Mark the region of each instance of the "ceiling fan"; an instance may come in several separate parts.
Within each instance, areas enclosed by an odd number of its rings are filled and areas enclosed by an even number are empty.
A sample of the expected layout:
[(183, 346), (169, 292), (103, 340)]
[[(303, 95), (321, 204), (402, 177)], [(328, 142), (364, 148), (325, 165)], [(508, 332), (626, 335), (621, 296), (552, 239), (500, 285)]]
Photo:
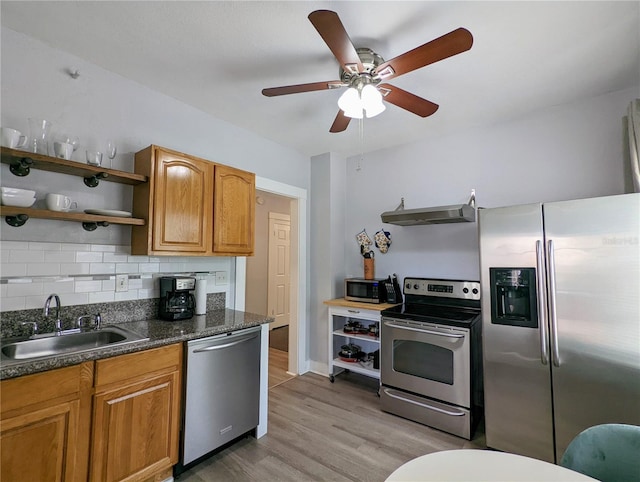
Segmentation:
[(332, 133), (342, 132), (347, 128), (351, 118), (373, 117), (384, 110), (383, 100), (422, 117), (430, 116), (438, 110), (438, 105), (385, 82), (391, 79), (468, 50), (473, 45), (473, 37), (467, 29), (460, 28), (387, 61), (369, 48), (355, 48), (336, 12), (325, 10), (317, 10), (307, 16), (340, 64), (339, 79), (335, 80), (262, 89), (262, 94), (268, 97), (314, 91), (350, 87), (338, 102), (340, 109), (330, 129)]

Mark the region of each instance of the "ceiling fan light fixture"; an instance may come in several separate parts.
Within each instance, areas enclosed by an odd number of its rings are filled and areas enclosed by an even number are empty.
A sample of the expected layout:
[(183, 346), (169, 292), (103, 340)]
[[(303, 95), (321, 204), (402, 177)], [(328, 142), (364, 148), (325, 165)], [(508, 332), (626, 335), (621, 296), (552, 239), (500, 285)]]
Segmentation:
[[(354, 113), (358, 111), (362, 111), (361, 99), (357, 88), (353, 87), (349, 87), (340, 97), (338, 101), (338, 105), (341, 110), (344, 111), (346, 116), (354, 117), (348, 113)], [(360, 118), (362, 116), (360, 113)]]
[(375, 117), (376, 116), (383, 112), (386, 108), (386, 106), (380, 100), (380, 102), (366, 108), (365, 109), (367, 118)]
[(362, 109), (360, 108), (357, 108), (345, 111), (344, 110), (344, 115), (351, 118), (362, 119), (364, 115)]
[(378, 90), (378, 89), (371, 84), (367, 84), (362, 88), (361, 97), (362, 107), (366, 112), (367, 119), (373, 117), (383, 112), (386, 108), (382, 101), (382, 94)]
[[(337, 13), (333, 11), (321, 9), (309, 13), (308, 18), (329, 48), (340, 65), (338, 80), (275, 87), (262, 90), (263, 95), (268, 97), (348, 87), (347, 92), (343, 93), (338, 101), (339, 111), (329, 131), (335, 133), (344, 131), (348, 126), (351, 118), (373, 117), (384, 111), (387, 102), (422, 117), (430, 116), (438, 110), (439, 105), (388, 84), (381, 84), (381, 81), (400, 76), (469, 50), (473, 44), (473, 35), (466, 29), (461, 27), (402, 54), (388, 61), (369, 48), (355, 48)], [(368, 93), (362, 96), (364, 88), (371, 85), (376, 92), (375, 96)]]

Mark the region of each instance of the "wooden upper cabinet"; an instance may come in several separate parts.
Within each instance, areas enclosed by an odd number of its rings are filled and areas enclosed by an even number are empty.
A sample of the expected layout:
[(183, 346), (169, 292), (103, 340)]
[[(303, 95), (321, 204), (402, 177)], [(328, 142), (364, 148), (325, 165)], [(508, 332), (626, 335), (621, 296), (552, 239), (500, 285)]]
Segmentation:
[(221, 165), (189, 155), (152, 145), (135, 155), (135, 172), (149, 177), (149, 182), (134, 187), (133, 211), (135, 217), (147, 219), (146, 226), (132, 226), (132, 254), (178, 255), (197, 256), (226, 255), (252, 255), (254, 247), (255, 199), (255, 174)]
[(211, 251), (212, 182), (213, 164), (206, 161), (178, 156), (168, 152), (158, 150), (156, 154), (155, 190), (153, 218), (153, 251), (186, 251), (205, 254)]
[(132, 254), (157, 254), (208, 255), (212, 253), (213, 182), (214, 164), (208, 161), (177, 152), (155, 146), (151, 146), (135, 154), (135, 172), (149, 176), (149, 182), (134, 187), (133, 209), (136, 217), (142, 217), (148, 220), (147, 225), (132, 227)]
[(221, 165), (216, 165), (215, 171), (214, 204), (214, 250), (215, 254), (242, 255), (253, 255), (254, 250), (255, 222), (255, 174)]

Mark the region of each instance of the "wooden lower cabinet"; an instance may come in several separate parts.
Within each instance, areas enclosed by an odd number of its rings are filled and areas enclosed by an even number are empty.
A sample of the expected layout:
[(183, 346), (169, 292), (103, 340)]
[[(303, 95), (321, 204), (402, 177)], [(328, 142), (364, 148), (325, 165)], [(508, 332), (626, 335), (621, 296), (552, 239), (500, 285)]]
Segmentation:
[(0, 481), (5, 482), (148, 481), (162, 481), (172, 476), (172, 466), (178, 462), (181, 388), (182, 344), (167, 346), (2, 381), (0, 385), (0, 453)]
[(90, 425), (93, 372), (93, 361), (83, 364), (3, 381), (0, 386), (1, 399), (0, 440), (0, 478), (3, 482), (18, 481), (86, 481), (88, 466), (88, 445)]
[(180, 344), (169, 346), (97, 361), (96, 365), (91, 452), (91, 480), (98, 482), (152, 480), (159, 474), (171, 474), (171, 468), (178, 460), (181, 384), (182, 349)]

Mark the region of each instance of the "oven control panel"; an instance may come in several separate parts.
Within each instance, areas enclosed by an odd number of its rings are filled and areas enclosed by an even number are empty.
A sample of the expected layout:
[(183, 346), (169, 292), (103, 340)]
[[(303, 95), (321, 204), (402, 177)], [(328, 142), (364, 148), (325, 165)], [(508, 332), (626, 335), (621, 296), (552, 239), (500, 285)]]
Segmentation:
[(408, 295), (445, 297), (461, 299), (480, 300), (480, 283), (472, 281), (434, 279), (420, 278), (405, 278), (403, 292)]

